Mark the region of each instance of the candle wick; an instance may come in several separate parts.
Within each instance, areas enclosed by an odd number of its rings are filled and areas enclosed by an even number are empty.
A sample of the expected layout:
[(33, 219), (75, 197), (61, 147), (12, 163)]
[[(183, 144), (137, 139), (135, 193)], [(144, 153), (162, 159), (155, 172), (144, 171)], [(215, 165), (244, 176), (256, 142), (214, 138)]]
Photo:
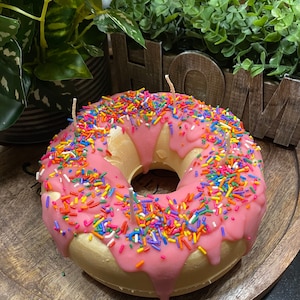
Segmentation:
[(73, 98), (72, 109), (72, 117), (74, 126), (77, 131), (77, 123), (76, 114), (76, 110), (77, 98)]
[(175, 104), (176, 101), (176, 98), (175, 89), (173, 84), (171, 80), (170, 79), (168, 73), (167, 75), (166, 73), (165, 78), (170, 88), (170, 92), (172, 93), (172, 96)]
[(136, 225), (136, 222), (134, 210), (134, 192), (132, 187), (129, 188), (130, 206), (130, 222), (135, 225)]
[(230, 134), (228, 133), (226, 133), (225, 138), (226, 148), (225, 146), (226, 151), (225, 149), (225, 155), (220, 161), (220, 165), (224, 165), (228, 157), (230, 150)]

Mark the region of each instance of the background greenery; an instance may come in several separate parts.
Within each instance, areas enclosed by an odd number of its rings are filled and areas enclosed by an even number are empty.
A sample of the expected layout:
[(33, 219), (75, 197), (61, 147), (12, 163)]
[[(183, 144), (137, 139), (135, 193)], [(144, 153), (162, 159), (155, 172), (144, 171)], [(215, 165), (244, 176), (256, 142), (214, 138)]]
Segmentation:
[(247, 1), (227, 0), (212, 0), (206, 1), (194, 0), (112, 0), (111, 8), (119, 9), (130, 15), (138, 24), (145, 38), (162, 41), (164, 50), (175, 52), (191, 49), (199, 50), (207, 53), (217, 60), (219, 65), (231, 68), (236, 73), (240, 68), (250, 71), (253, 76), (263, 72), (268, 76), (280, 78), (285, 75), (300, 75), (299, 63), (300, 21), (300, 1), (286, 0), (282, 1), (264, 0), (259, 1), (251, 0)]

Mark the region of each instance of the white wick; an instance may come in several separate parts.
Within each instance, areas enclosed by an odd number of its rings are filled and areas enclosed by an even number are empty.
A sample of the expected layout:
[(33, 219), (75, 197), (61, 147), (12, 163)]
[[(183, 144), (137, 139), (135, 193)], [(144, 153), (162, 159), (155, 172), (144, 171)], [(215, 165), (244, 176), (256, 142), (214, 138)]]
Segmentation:
[(226, 161), (230, 151), (230, 134), (228, 133), (227, 132), (225, 136), (226, 148), (225, 155), (222, 159), (221, 161), (220, 159), (220, 165), (224, 165)]
[(170, 79), (168, 73), (167, 75), (166, 73), (165, 78), (170, 88), (170, 91), (172, 94), (174, 102), (176, 102), (176, 98), (175, 89), (173, 84), (171, 80)]
[(74, 124), (75, 128), (77, 128), (76, 112), (77, 98), (73, 98), (72, 109), (72, 117)]
[(134, 211), (134, 192), (132, 187), (129, 188), (130, 206), (130, 220), (132, 224), (136, 224), (136, 221)]

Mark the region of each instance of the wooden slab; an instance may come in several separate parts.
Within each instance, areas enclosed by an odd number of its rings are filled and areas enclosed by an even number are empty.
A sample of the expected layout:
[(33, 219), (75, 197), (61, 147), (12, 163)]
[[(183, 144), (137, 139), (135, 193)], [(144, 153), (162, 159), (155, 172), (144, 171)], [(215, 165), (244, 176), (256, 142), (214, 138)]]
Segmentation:
[[(46, 145), (34, 145), (28, 146), (0, 147), (0, 198), (1, 204), (0, 227), (0, 299), (94, 299), (137, 300), (141, 298), (123, 294), (110, 289), (95, 281), (83, 272), (68, 259), (61, 257), (56, 248), (41, 219), (41, 209), (39, 193), (39, 188), (33, 175), (38, 168), (38, 160), (46, 149)], [(251, 299), (260, 298), (277, 280), (299, 251), (300, 247), (299, 229), (300, 225), (299, 168), (296, 157), (300, 158), (300, 150), (282, 148), (266, 141), (259, 141), (265, 162), (265, 176), (268, 187), (267, 193), (268, 205), (268, 210), (263, 220), (257, 241), (253, 249), (234, 269), (219, 280), (208, 287), (185, 296), (177, 297), (173, 300), (212, 299)], [(155, 171), (149, 178), (143, 177), (138, 180), (138, 184), (143, 188), (147, 187), (153, 191), (162, 187), (156, 183), (166, 178), (166, 182), (172, 181), (172, 177), (163, 177)]]

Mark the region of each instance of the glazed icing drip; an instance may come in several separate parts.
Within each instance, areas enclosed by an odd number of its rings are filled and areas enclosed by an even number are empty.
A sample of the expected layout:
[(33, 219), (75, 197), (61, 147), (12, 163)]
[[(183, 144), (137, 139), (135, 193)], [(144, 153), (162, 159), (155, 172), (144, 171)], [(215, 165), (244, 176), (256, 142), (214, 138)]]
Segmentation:
[[(42, 158), (39, 179), (45, 191), (42, 195), (43, 219), (62, 254), (68, 257), (68, 244), (79, 233), (90, 233), (91, 238), (98, 238), (107, 245), (121, 268), (127, 272), (144, 271), (150, 276), (157, 294), (164, 300), (171, 294), (176, 278), (189, 255), (194, 251), (202, 251), (212, 264), (219, 264), (222, 240), (234, 241), (244, 238), (248, 244), (248, 250), (253, 245), (266, 203), (260, 149), (244, 129), (240, 120), (226, 110), (208, 106), (190, 96), (177, 94), (175, 103), (171, 93), (154, 94), (141, 90), (118, 94), (110, 98), (103, 97), (100, 101), (84, 108), (77, 117), (77, 132), (72, 124), (55, 136), (46, 153)], [(129, 135), (136, 147), (143, 170), (147, 172), (153, 160), (156, 143), (163, 126), (168, 126), (170, 135), (169, 148), (183, 158), (194, 148), (202, 148), (202, 153), (194, 158), (182, 177), (176, 191), (168, 194), (158, 194), (145, 196), (137, 195), (134, 202), (135, 217), (138, 225), (134, 226), (130, 223), (130, 207), (129, 190), (130, 184), (119, 169), (106, 160), (112, 155), (108, 149), (108, 138), (112, 128), (121, 127), (123, 132)], [(53, 191), (58, 192), (58, 199), (52, 201), (50, 196)], [(230, 139), (230, 150), (228, 144), (228, 135)]]

